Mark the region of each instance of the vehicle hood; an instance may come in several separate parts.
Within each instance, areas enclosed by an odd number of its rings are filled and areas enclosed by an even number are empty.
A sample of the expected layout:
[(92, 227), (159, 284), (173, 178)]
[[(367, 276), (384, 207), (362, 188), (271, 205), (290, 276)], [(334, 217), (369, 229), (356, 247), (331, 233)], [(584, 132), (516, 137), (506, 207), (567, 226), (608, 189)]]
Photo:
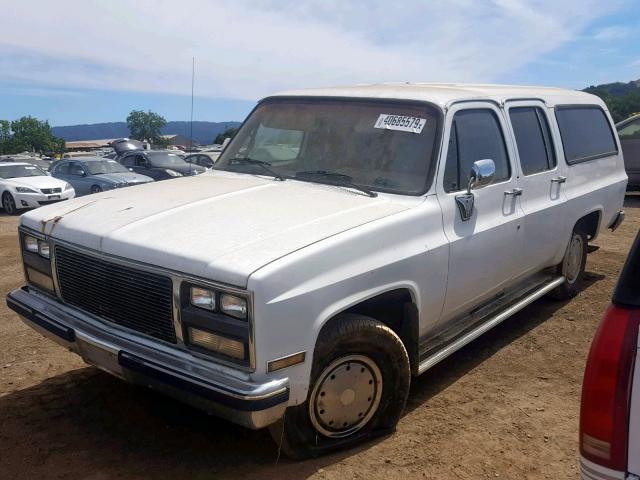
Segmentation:
[(101, 179), (113, 183), (121, 183), (125, 182), (131, 184), (143, 183), (153, 181), (150, 177), (144, 175), (128, 172), (130, 173), (124, 172), (120, 173), (115, 173), (105, 174), (93, 175), (93, 178), (97, 179)]
[(17, 186), (40, 189), (45, 188), (64, 188), (67, 182), (47, 175), (41, 175), (43, 176), (24, 177), (20, 177), (8, 179), (0, 179), (3, 184), (17, 187)]
[(384, 195), (373, 198), (346, 188), (288, 180), (283, 182), (258, 176), (225, 172), (216, 172), (192, 177), (175, 179), (170, 182), (152, 182), (135, 188), (104, 192), (37, 209), (22, 215), (22, 225), (62, 240), (100, 252), (126, 258), (223, 283), (245, 287), (251, 273), (269, 263), (306, 246), (358, 226), (407, 209), (419, 202), (421, 198)]

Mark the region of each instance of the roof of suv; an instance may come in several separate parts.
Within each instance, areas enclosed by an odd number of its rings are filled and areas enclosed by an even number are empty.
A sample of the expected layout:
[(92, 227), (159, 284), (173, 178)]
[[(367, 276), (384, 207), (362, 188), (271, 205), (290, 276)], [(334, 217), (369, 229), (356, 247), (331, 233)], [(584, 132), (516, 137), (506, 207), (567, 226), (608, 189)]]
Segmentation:
[(488, 100), (501, 103), (507, 100), (524, 99), (541, 99), (550, 106), (569, 103), (580, 104), (587, 103), (592, 104), (596, 103), (604, 107), (604, 103), (596, 96), (583, 92), (552, 87), (475, 84), (417, 83), (406, 82), (400, 83), (366, 84), (352, 86), (320, 88), (285, 91), (272, 96), (305, 96), (379, 98), (427, 101), (443, 107), (455, 102), (469, 100)]

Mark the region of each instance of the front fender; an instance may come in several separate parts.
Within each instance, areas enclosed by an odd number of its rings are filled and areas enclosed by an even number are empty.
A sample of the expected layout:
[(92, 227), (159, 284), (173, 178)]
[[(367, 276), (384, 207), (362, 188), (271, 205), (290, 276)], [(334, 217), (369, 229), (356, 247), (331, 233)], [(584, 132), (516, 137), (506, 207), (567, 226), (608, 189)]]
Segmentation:
[[(248, 287), (254, 294), (256, 360), (256, 375), (266, 375), (266, 364), (271, 360), (302, 351), (307, 353), (305, 362), (269, 375), (286, 375), (290, 380), (290, 404), (299, 404), (306, 400), (315, 344), (320, 330), (334, 316), (365, 300), (385, 292), (402, 288), (409, 291), (419, 311), (429, 313), (420, 320), (437, 319), (441, 310), (446, 284), (448, 253), (441, 226), (441, 214), (437, 203), (424, 202), (417, 207), (367, 224), (329, 238), (291, 254), (258, 270), (249, 278)], [(428, 292), (421, 288), (428, 272), (430, 281)]]

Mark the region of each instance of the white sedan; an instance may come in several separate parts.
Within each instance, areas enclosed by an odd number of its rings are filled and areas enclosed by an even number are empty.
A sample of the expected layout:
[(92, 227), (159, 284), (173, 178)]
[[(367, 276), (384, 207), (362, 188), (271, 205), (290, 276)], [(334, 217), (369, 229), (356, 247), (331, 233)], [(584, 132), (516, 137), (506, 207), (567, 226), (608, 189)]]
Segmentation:
[(33, 208), (70, 199), (76, 196), (72, 186), (66, 182), (52, 177), (39, 167), (26, 163), (0, 163), (0, 198), (3, 208), (7, 214), (14, 215), (21, 209)]

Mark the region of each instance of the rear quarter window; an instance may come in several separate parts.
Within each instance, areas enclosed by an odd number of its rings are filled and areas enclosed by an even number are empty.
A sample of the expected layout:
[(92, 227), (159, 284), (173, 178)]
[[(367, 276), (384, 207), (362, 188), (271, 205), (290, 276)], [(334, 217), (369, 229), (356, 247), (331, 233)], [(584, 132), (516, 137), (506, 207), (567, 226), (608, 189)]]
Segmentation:
[(581, 106), (561, 106), (556, 108), (556, 117), (561, 135), (566, 160), (569, 165), (619, 153), (611, 126), (603, 110), (597, 106)]

